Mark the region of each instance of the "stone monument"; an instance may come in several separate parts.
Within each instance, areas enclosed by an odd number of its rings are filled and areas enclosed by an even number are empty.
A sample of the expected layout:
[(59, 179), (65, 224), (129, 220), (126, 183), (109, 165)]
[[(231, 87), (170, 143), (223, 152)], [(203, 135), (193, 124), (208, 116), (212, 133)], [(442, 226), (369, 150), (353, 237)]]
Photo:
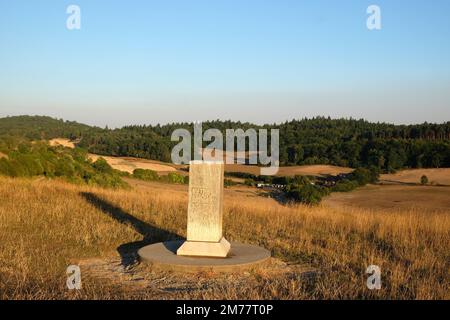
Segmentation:
[(189, 168), (189, 197), (187, 227), (187, 240), (177, 249), (177, 255), (184, 256), (215, 257), (226, 258), (230, 250), (230, 243), (223, 236), (222, 230), (223, 208), (224, 163), (213, 161), (191, 161)]
[(202, 272), (206, 271), (223, 272), (239, 272), (253, 269), (263, 264), (270, 259), (270, 251), (257, 246), (235, 242), (231, 244), (223, 237), (222, 228), (223, 210), (224, 166), (223, 162), (202, 161), (191, 161), (189, 171), (189, 197), (187, 227), (187, 241), (178, 240), (168, 241), (151, 244), (139, 249), (138, 254), (141, 260), (152, 265), (154, 269), (168, 270), (178, 272)]

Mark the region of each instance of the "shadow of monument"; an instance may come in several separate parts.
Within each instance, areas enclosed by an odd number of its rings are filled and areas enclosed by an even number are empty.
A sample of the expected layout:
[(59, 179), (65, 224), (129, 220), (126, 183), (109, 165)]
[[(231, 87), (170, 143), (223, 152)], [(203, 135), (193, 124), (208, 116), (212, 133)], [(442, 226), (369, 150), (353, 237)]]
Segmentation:
[(126, 243), (119, 246), (117, 250), (120, 255), (122, 265), (127, 267), (136, 263), (138, 255), (137, 256), (137, 251), (144, 246), (159, 242), (163, 242), (171, 240), (182, 240), (181, 236), (177, 234), (152, 225), (140, 220), (111, 203), (100, 198), (94, 194), (89, 192), (81, 192), (80, 195), (88, 202), (93, 205), (104, 213), (121, 223), (130, 225), (140, 234), (144, 237), (143, 240)]

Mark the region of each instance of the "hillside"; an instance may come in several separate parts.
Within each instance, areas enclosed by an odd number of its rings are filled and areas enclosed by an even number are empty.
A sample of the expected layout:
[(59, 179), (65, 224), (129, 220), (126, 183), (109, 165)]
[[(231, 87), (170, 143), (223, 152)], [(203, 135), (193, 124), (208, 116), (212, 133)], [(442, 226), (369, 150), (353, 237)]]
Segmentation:
[[(217, 128), (224, 133), (227, 128), (257, 129), (276, 128), (280, 129), (280, 164), (284, 166), (291, 165), (305, 165), (322, 164), (356, 168), (362, 166), (375, 166), (384, 171), (391, 171), (407, 167), (411, 168), (422, 167), (450, 167), (450, 122), (442, 124), (398, 125), (372, 123), (362, 120), (344, 119), (314, 118), (313, 119), (293, 120), (287, 123), (260, 126), (248, 123), (225, 121), (211, 121), (203, 123), (203, 130), (210, 128)], [(93, 153), (118, 156), (129, 156), (164, 161), (170, 161), (170, 151), (175, 144), (170, 141), (170, 134), (177, 128), (185, 128), (193, 132), (192, 124), (184, 123), (152, 126), (129, 126), (93, 135), (85, 135), (79, 146), (87, 148)]]
[(0, 136), (0, 175), (12, 177), (25, 177), (29, 178), (38, 176), (50, 179), (64, 179), (67, 181), (78, 184), (84, 184), (97, 185), (105, 187), (126, 187), (126, 184), (122, 181), (120, 172), (112, 169), (104, 159), (90, 159), (86, 151), (80, 148), (67, 148), (59, 146), (51, 146), (45, 141), (32, 141), (19, 137), (7, 137), (2, 140)]
[(26, 115), (22, 116), (15, 116), (0, 118), (0, 136), (4, 135), (25, 137), (32, 140), (49, 139), (60, 137), (69, 138), (75, 138), (83, 136), (88, 131), (93, 131), (97, 132), (101, 129), (72, 121), (65, 121), (61, 119), (57, 119), (46, 116), (29, 116)]
[[(311, 119), (293, 120), (280, 124), (264, 125), (227, 121), (208, 121), (203, 123), (203, 129), (216, 128), (223, 132), (229, 128), (241, 128), (245, 130), (249, 128), (261, 129), (278, 128), (280, 132), (280, 162), (282, 166), (319, 164), (353, 168), (374, 166), (388, 173), (403, 168), (435, 168), (450, 167), (450, 122), (439, 124), (396, 125), (383, 123), (372, 123), (363, 120), (345, 119), (333, 119), (321, 117)], [(176, 143), (170, 141), (171, 132), (178, 128), (185, 128), (192, 131), (192, 123), (178, 123), (150, 126), (127, 126), (116, 129), (102, 129), (71, 122), (42, 117), (19, 116), (0, 119), (0, 134), (19, 134), (32, 138), (49, 138), (63, 137), (80, 140), (78, 146), (85, 148), (91, 153), (109, 156), (117, 156), (141, 158), (169, 162), (171, 149)]]
[[(183, 186), (170, 186), (157, 183), (135, 184), (132, 190), (107, 190), (95, 187), (79, 186), (59, 181), (0, 178), (0, 242), (0, 299), (257, 299), (449, 299), (447, 281), (450, 220), (448, 214), (413, 209), (382, 212), (360, 209), (295, 206), (282, 206), (272, 199), (260, 197), (256, 194), (227, 190), (224, 196), (224, 223), (225, 237), (230, 240), (260, 245), (270, 250), (273, 256), (271, 265), (243, 274), (222, 275), (213, 273), (187, 275), (159, 272), (137, 262), (135, 253), (137, 249), (147, 244), (186, 236), (187, 188)], [(368, 290), (365, 285), (367, 265), (378, 264), (383, 270), (383, 290)], [(66, 290), (66, 267), (71, 264), (80, 265), (82, 272), (82, 290)]]

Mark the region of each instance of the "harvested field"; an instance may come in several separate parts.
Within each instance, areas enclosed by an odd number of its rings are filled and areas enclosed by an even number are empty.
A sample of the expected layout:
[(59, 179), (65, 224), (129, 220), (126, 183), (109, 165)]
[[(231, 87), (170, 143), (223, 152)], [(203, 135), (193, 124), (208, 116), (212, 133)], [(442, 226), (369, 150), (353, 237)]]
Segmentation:
[(324, 199), (323, 204), (327, 206), (336, 207), (348, 207), (359, 208), (376, 211), (380, 211), (416, 210), (428, 212), (436, 211), (445, 212), (450, 214), (450, 187), (424, 186), (396, 185), (368, 185), (351, 192), (343, 193), (333, 193)]
[(380, 182), (388, 184), (420, 184), (420, 180), (423, 175), (426, 175), (429, 181), (429, 184), (444, 185), (450, 186), (450, 168), (434, 168), (430, 169), (417, 169), (403, 170), (398, 172), (394, 174), (382, 174), (380, 177)]

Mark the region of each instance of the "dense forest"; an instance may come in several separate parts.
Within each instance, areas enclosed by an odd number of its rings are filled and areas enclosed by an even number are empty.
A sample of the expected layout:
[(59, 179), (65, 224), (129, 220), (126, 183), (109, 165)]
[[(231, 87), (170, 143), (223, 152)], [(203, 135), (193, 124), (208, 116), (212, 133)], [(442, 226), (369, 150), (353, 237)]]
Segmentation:
[(0, 118), (0, 136), (6, 136), (4, 135), (19, 137), (23, 137), (29, 140), (33, 140), (50, 139), (60, 137), (65, 137), (74, 140), (82, 136), (88, 131), (93, 132), (101, 131), (102, 129), (70, 121), (66, 121), (45, 116), (15, 116), (13, 117)]
[[(279, 124), (258, 125), (229, 121), (209, 121), (203, 123), (203, 129), (216, 128), (225, 133), (225, 129), (236, 129), (261, 128), (272, 129), (276, 128), (280, 130), (280, 165), (327, 164), (354, 167), (376, 167), (383, 171), (392, 171), (403, 168), (450, 167), (450, 122), (439, 124), (396, 125), (383, 123), (373, 123), (363, 120), (318, 117), (310, 119), (293, 120)], [(170, 161), (170, 151), (176, 143), (169, 140), (174, 129), (183, 128), (193, 131), (193, 125), (189, 123), (175, 123), (163, 125), (126, 126), (118, 129), (99, 128), (77, 123), (38, 116), (19, 116), (0, 119), (0, 135), (19, 135), (32, 139), (48, 139), (56, 137), (64, 137), (79, 141), (78, 146), (96, 154), (119, 156), (130, 156), (165, 161)]]

